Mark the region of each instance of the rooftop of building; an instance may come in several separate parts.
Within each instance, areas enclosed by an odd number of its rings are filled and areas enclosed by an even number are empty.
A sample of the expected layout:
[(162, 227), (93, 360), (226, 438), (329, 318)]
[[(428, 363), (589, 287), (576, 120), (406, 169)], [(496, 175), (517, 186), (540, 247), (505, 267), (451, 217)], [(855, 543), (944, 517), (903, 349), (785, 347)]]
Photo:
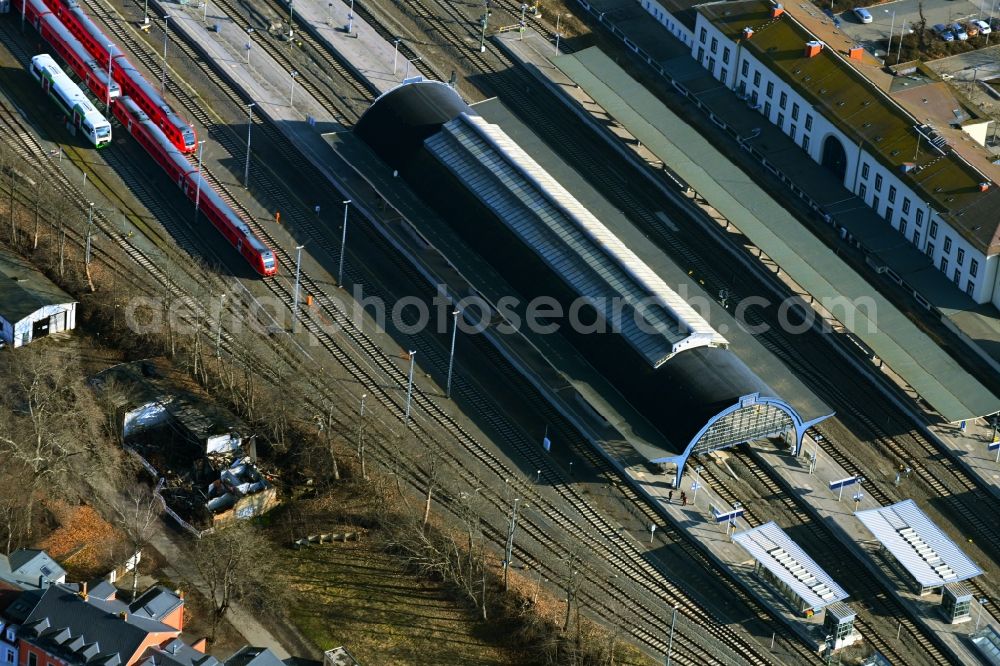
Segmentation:
[(848, 594), (807, 554), (773, 521), (748, 530), (733, 534), (732, 539), (773, 575), (785, 584), (805, 603), (806, 607), (817, 610), (847, 598)]
[(14, 584), (22, 589), (29, 588), (39, 589), (47, 584), (63, 580), (66, 574), (65, 570), (43, 550), (26, 548), (22, 548), (13, 552), (8, 556), (0, 555), (0, 580)]
[[(903, 181), (909, 185), (951, 225), (977, 248), (990, 255), (1000, 252), (1000, 224), (995, 212), (1000, 205), (1000, 188), (986, 175), (955, 153), (933, 128), (919, 122), (853, 68), (830, 47), (811, 57), (806, 56), (806, 43), (817, 38), (786, 13), (773, 17), (775, 6), (766, 0), (740, 0), (735, 2), (717, 2), (699, 6), (697, 10), (726, 36), (743, 46), (780, 76), (853, 141), (857, 141)], [(743, 39), (746, 27), (753, 31), (750, 39)], [(986, 192), (981, 191), (981, 183), (990, 183)]]
[(286, 666), (274, 652), (267, 648), (250, 646), (249, 645), (241, 648), (224, 661), (225, 666)]
[(19, 321), (45, 306), (74, 303), (75, 299), (56, 285), (24, 258), (0, 246), (0, 316), (11, 322)]
[(213, 656), (204, 653), (183, 642), (180, 638), (176, 638), (160, 646), (154, 646), (147, 649), (137, 666), (220, 666), (219, 660)]
[(615, 307), (624, 309), (619, 315), (622, 336), (654, 369), (682, 350), (699, 346), (725, 346), (729, 343), (683, 297), (668, 285), (584, 205), (496, 125), (486, 121), (463, 102), (454, 89), (432, 82), (403, 85), (380, 97), (358, 122), (357, 131), (392, 168), (405, 169), (422, 144), (484, 203), (525, 244), (529, 246), (581, 296), (587, 299), (607, 321), (615, 321)]
[(97, 666), (117, 666), (129, 663), (152, 633), (167, 637), (181, 633), (177, 629), (139, 614), (111, 613), (102, 601), (86, 598), (72, 586), (54, 585), (45, 590), (22, 623), (21, 637), (28, 642), (40, 646), (52, 654), (74, 662)]
[(894, 557), (922, 587), (931, 588), (966, 580), (982, 574), (982, 570), (911, 500), (904, 500), (893, 505), (859, 512), (855, 514)]

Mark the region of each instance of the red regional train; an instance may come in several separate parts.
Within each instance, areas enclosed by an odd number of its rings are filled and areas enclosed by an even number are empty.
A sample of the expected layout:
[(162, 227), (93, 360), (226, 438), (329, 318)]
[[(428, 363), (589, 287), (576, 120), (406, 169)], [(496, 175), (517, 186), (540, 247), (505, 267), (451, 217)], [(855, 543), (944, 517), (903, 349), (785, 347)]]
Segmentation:
[[(255, 235), (246, 223), (227, 205), (213, 188), (202, 180), (199, 191), (198, 182), (200, 177), (197, 170), (182, 153), (175, 140), (169, 137), (158, 122), (154, 122), (138, 102), (122, 92), (113, 80), (108, 86), (106, 70), (100, 70), (81, 45), (46, 7), (41, 0), (26, 0), (25, 16), (39, 31), (42, 36), (99, 98), (106, 99), (109, 87), (112, 99), (118, 98), (112, 106), (113, 114), (193, 203), (197, 199), (199, 208), (209, 220), (252, 266), (260, 275), (269, 276), (277, 273), (277, 264), (273, 251)], [(132, 84), (132, 89), (149, 89), (148, 84), (123, 56), (118, 56), (113, 63), (119, 65), (119, 71), (130, 71), (141, 85)], [(183, 129), (188, 131), (191, 142), (195, 141), (194, 131), (173, 115), (180, 124), (168, 123), (175, 137), (183, 138)], [(22, 0), (14, 0), (16, 8), (20, 11)], [(179, 143), (186, 145), (186, 138)]]
[[(85, 48), (48, 9), (42, 0), (27, 0), (24, 10), (26, 19), (53, 48), (60, 57), (100, 100), (106, 103), (120, 96), (121, 90), (119, 85), (108, 75), (107, 60), (103, 67), (93, 58)], [(20, 11), (21, 0), (14, 0), (14, 6)]]
[(273, 252), (258, 238), (244, 221), (224, 202), (216, 191), (202, 180), (199, 191), (198, 184), (200, 174), (136, 102), (127, 96), (123, 96), (112, 107), (115, 116), (127, 130), (181, 189), (192, 202), (198, 201), (199, 208), (212, 223), (254, 268), (260, 274), (269, 276), (277, 273), (277, 264)]
[(177, 149), (185, 153), (193, 152), (197, 146), (197, 139), (194, 129), (175, 113), (159, 93), (128, 60), (123, 53), (92, 21), (75, 0), (44, 0), (48, 7), (63, 23), (68, 30), (78, 39), (98, 63), (107, 63), (111, 58), (113, 79), (121, 86), (121, 95), (130, 97), (159, 127)]

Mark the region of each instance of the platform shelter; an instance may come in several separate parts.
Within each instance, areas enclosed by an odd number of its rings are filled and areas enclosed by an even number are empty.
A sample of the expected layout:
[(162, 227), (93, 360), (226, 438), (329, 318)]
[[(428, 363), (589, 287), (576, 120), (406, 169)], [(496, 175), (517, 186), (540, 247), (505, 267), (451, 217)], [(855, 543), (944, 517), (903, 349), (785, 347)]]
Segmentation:
[(900, 565), (905, 572), (913, 590), (921, 595), (928, 594), (946, 585), (970, 579), (982, 574), (982, 570), (910, 499), (890, 506), (856, 512), (857, 516), (881, 544), (883, 551), (891, 555), (893, 560)]
[[(810, 617), (831, 605), (847, 598), (848, 594), (773, 521), (736, 534), (731, 538), (754, 558), (756, 573), (785, 599), (804, 617)], [(853, 622), (853, 615), (844, 614), (849, 621)]]

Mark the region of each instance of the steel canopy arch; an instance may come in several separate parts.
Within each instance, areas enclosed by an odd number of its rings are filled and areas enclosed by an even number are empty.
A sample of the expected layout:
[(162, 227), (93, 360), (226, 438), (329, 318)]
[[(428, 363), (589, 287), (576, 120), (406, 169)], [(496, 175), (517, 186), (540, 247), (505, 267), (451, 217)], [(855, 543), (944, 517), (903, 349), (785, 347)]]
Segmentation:
[[(801, 451), (802, 443), (806, 430), (834, 414), (828, 414), (805, 422), (790, 404), (776, 397), (762, 396), (757, 393), (740, 396), (736, 402), (709, 419), (691, 439), (681, 455), (652, 459), (651, 463), (668, 463), (676, 465), (675, 480), (674, 487), (679, 487), (684, 468), (689, 458), (694, 452), (705, 453), (735, 446), (750, 441), (791, 431), (795, 432), (793, 455), (798, 456)], [(727, 417), (742, 415), (754, 421), (752, 428), (734, 432), (738, 436), (724, 439), (706, 440), (706, 436), (711, 434), (713, 427), (719, 426), (718, 431), (726, 427)], [(760, 406), (765, 407), (769, 412), (760, 417)], [(705, 446), (700, 446), (705, 439)]]

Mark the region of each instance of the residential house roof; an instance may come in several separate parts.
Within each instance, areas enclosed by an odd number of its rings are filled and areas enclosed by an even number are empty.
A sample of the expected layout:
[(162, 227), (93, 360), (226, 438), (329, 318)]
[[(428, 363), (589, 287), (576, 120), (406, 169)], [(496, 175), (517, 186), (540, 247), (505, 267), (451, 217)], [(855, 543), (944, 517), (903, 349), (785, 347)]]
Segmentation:
[(86, 598), (68, 585), (54, 585), (45, 590), (22, 624), (21, 636), (24, 640), (68, 661), (95, 666), (124, 666), (134, 661), (140, 650), (152, 640), (156, 643), (180, 635), (178, 629), (137, 614), (117, 614), (107, 611), (108, 601)]
[(45, 306), (74, 303), (75, 299), (56, 285), (30, 263), (16, 254), (4, 248), (0, 248), (0, 316), (10, 322), (17, 322)]
[(219, 666), (220, 662), (215, 657), (206, 654), (185, 643), (178, 637), (161, 646), (148, 647), (142, 659), (136, 666)]
[(224, 662), (224, 666), (286, 666), (270, 649), (266, 648), (256, 647), (247, 645), (243, 647), (232, 655)]
[(8, 556), (0, 555), (0, 579), (18, 586), (22, 589), (32, 588), (37, 589), (65, 580), (66, 571), (43, 550), (22, 548), (15, 551)]
[[(953, 151), (934, 129), (921, 123), (853, 68), (831, 48), (823, 48), (817, 55), (806, 57), (805, 44), (817, 38), (785, 12), (773, 18), (774, 5), (766, 0), (741, 0), (734, 2), (715, 2), (698, 7), (698, 11), (725, 35), (740, 45), (782, 78), (851, 140), (857, 142), (908, 185), (950, 225), (978, 249), (988, 255), (1000, 253), (1000, 218), (995, 214), (1000, 205), (1000, 188), (987, 176)], [(743, 39), (746, 27), (754, 31), (749, 39)], [(991, 183), (986, 191), (981, 191), (981, 183)], [(904, 165), (914, 165), (905, 173)]]

